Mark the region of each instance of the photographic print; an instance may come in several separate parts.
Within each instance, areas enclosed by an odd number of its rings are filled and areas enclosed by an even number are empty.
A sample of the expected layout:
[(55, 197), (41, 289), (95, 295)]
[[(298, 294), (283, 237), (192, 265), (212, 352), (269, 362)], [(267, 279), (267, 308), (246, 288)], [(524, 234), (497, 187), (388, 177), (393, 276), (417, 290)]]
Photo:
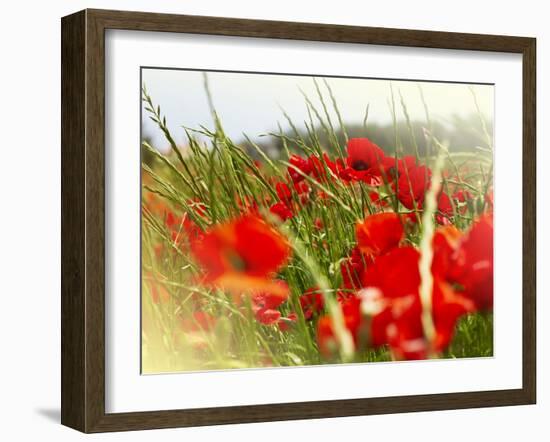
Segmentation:
[(141, 156), (141, 366), (143, 374), (236, 369), (489, 357), (493, 356), (493, 162), (494, 85), (422, 81), (192, 70), (142, 67), (141, 76)]

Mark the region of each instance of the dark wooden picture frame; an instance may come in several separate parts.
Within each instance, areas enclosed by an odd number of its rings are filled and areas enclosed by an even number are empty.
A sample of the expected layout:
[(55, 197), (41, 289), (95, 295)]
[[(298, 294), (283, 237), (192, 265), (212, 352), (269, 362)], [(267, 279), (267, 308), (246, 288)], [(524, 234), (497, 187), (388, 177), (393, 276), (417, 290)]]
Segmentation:
[[(527, 404), (535, 403), (536, 395), (536, 107), (536, 42), (534, 38), (316, 24), (99, 10), (86, 10), (62, 18), (62, 300), (62, 401), (61, 420), (63, 424), (84, 432), (96, 432), (332, 417)], [(522, 55), (523, 73), (523, 334), (523, 386), (519, 389), (276, 404), (109, 414), (105, 412), (105, 158), (105, 29), (152, 31), (382, 45), (517, 53)]]

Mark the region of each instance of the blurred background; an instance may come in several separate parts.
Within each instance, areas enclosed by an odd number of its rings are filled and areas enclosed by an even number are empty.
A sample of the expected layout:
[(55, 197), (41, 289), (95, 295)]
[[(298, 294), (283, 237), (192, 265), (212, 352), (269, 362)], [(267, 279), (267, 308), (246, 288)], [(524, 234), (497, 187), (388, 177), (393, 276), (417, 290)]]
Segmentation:
[[(160, 105), (162, 114), (168, 115), (166, 123), (177, 144), (184, 148), (188, 142), (183, 127), (198, 129), (202, 126), (212, 130), (214, 125), (205, 87), (205, 78), (208, 83), (213, 104), (227, 134), (234, 142), (243, 145), (248, 144), (244, 134), (275, 158), (282, 149), (280, 138), (269, 136), (270, 133), (283, 133), (293, 137), (295, 133), (289, 121), (304, 136), (306, 132), (306, 122), (315, 128), (322, 144), (327, 141), (314, 113), (308, 111), (307, 99), (325, 117), (320, 94), (335, 128), (339, 128), (338, 117), (331, 102), (334, 97), (350, 137), (366, 136), (391, 153), (396, 143), (411, 138), (407, 122), (407, 113), (421, 154), (425, 148), (424, 128), (430, 128), (440, 140), (449, 142), (451, 150), (471, 150), (480, 145), (484, 145), (482, 118), (490, 134), (493, 127), (494, 85), (490, 85), (353, 78), (318, 77), (275, 74), (221, 72), (210, 72), (157, 68), (142, 68), (142, 81), (156, 106)], [(169, 150), (168, 144), (159, 128), (144, 111), (142, 115), (142, 137), (162, 152)], [(198, 140), (206, 141), (206, 137), (193, 133)], [(411, 147), (404, 142), (404, 151)]]

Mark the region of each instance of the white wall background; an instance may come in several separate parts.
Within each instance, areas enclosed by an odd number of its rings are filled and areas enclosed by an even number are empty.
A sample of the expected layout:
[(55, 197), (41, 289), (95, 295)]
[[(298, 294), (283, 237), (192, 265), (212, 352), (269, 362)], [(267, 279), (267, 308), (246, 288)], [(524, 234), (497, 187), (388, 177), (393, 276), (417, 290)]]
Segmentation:
[(4, 3), (0, 21), (0, 147), (0, 417), (1, 440), (47, 440), (62, 441), (83, 440), (85, 436), (59, 425), (60, 363), (60, 17), (86, 7), (360, 25), (533, 36), (538, 38), (538, 169), (539, 173), (538, 246), (539, 270), (538, 336), (539, 372), (538, 405), (532, 406), (365, 417), (124, 433), (90, 436), (95, 440), (188, 440), (294, 441), (305, 438), (326, 441), (351, 437), (356, 440), (409, 441), (517, 440), (544, 441), (550, 434), (547, 420), (550, 413), (550, 386), (547, 376), (550, 366), (550, 326), (545, 314), (550, 305), (546, 295), (550, 282), (544, 272), (549, 255), (549, 235), (544, 228), (550, 214), (544, 196), (550, 177), (542, 173), (550, 160), (543, 146), (550, 144), (550, 130), (545, 123), (550, 117), (550, 35), (544, 1), (526, 0), (509, 7), (498, 1), (463, 0), (446, 3), (434, 0), (367, 2), (340, 0), (336, 2), (281, 0), (263, 1), (225, 0), (175, 1), (53, 0), (46, 2), (20, 0)]

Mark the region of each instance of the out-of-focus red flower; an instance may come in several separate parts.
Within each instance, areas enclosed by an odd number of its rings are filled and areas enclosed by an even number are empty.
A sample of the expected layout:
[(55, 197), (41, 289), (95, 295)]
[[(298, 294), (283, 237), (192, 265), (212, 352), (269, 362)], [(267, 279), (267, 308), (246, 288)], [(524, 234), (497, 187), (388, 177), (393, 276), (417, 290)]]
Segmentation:
[(323, 357), (327, 359), (331, 357), (337, 353), (339, 346), (339, 344), (334, 333), (332, 323), (332, 319), (328, 316), (324, 316), (319, 319), (317, 326), (317, 340), (320, 352)]
[(311, 166), (308, 160), (301, 157), (297, 155), (293, 155), (289, 158), (289, 162), (293, 167), (288, 167), (288, 172), (293, 182), (298, 183), (306, 178), (295, 169), (297, 169), (305, 175), (309, 175), (311, 172)]
[(255, 314), (257, 321), (264, 325), (272, 325), (277, 324), (282, 315), (279, 310), (263, 308), (258, 310)]
[(479, 309), (486, 310), (492, 309), (493, 305), (493, 264), (494, 260), (493, 253), (493, 221), (492, 214), (485, 214), (474, 223), (469, 232), (466, 233), (458, 245), (450, 279), (463, 287), (464, 294), (472, 300)]
[(377, 288), (383, 293), (384, 297), (390, 299), (403, 297), (412, 294), (417, 293), (420, 283), (420, 277), (417, 262), (418, 264), (419, 253), (414, 247), (408, 246), (393, 249), (385, 255), (380, 256), (374, 261), (373, 265), (369, 266), (363, 278), (363, 287), (373, 287)]
[(282, 317), (278, 320), (277, 324), (279, 328), (282, 332), (286, 332), (290, 330), (295, 324), (298, 318), (296, 313), (292, 312), (285, 317)]
[(454, 225), (447, 225), (437, 229), (434, 234), (432, 245), (433, 249), (432, 272), (435, 275), (441, 278), (445, 279), (451, 270), (455, 265), (454, 261), (456, 257), (456, 251), (460, 243), (463, 234)]
[(450, 219), (454, 214), (453, 207), (450, 199), (447, 193), (441, 192), (437, 200), (437, 207), (436, 220), (439, 224), (443, 225), (447, 225), (451, 223)]
[[(356, 348), (363, 338), (361, 331), (362, 327), (361, 302), (359, 298), (355, 297), (350, 298), (345, 302), (340, 304), (340, 306), (344, 320), (344, 325), (351, 335), (354, 341)], [(317, 326), (317, 340), (320, 352), (323, 357), (328, 359), (334, 356), (337, 352), (339, 348), (339, 344), (335, 335), (331, 317), (328, 315), (320, 317)]]
[(362, 181), (370, 185), (378, 185), (382, 184), (381, 173), (385, 155), (382, 149), (367, 138), (353, 138), (348, 141), (347, 148), (346, 168), (340, 172), (340, 176), (346, 179), (351, 179), (357, 181)]
[(362, 285), (362, 279), (368, 263), (372, 261), (371, 257), (367, 256), (360, 251), (359, 247), (355, 246), (351, 251), (350, 256), (342, 261), (340, 266), (343, 282), (343, 287), (348, 290), (359, 289)]
[(385, 253), (398, 246), (403, 237), (404, 233), (402, 223), (398, 215), (392, 212), (387, 212), (370, 215), (364, 221), (356, 223), (356, 235), (358, 246), (362, 253), (368, 256), (377, 256)]
[(279, 217), (283, 222), (293, 217), (294, 215), (293, 211), (283, 202), (281, 201), (272, 205), (269, 210), (273, 214)]
[(312, 287), (300, 296), (299, 300), (304, 316), (305, 320), (310, 320), (319, 315), (323, 311), (324, 307), (324, 303), (323, 294), (320, 292), (318, 287)]
[(261, 292), (255, 293), (251, 296), (251, 300), (253, 305), (253, 310), (266, 309), (276, 309), (286, 301), (288, 300), (288, 286), (285, 281), (280, 280), (276, 280), (275, 283), (279, 285), (281, 289), (275, 292)]
[(435, 351), (442, 351), (449, 345), (454, 335), (457, 321), (465, 314), (476, 311), (475, 305), (470, 299), (455, 291), (452, 285), (438, 278), (434, 279), (433, 296), (433, 316), (436, 333), (435, 340), (433, 344)]
[(279, 320), (282, 316), (279, 310), (277, 310), (288, 298), (288, 286), (286, 282), (281, 280), (277, 280), (274, 282), (280, 286), (281, 290), (274, 292), (263, 292), (255, 293), (251, 296), (252, 308), (257, 321), (264, 325), (271, 325), (278, 324)]
[(426, 192), (429, 188), (431, 176), (431, 170), (425, 166), (416, 166), (412, 167), (407, 167), (404, 173), (400, 174), (394, 185), (399, 201), (407, 208), (411, 210), (422, 205)]
[[(420, 278), (418, 263), (421, 255), (414, 247), (401, 247), (393, 250), (387, 254), (379, 257), (366, 272), (364, 286), (371, 290), (378, 290), (380, 295), (376, 302), (377, 307), (372, 315), (370, 339), (373, 346), (389, 344), (396, 357), (404, 359), (421, 359), (427, 357), (430, 349), (425, 337), (421, 319), (422, 305), (419, 292)], [(458, 293), (438, 274), (434, 274), (434, 282), (432, 290), (432, 313), (436, 334), (433, 344), (433, 351), (442, 351), (449, 343), (453, 335), (457, 319), (466, 313), (473, 311), (475, 307), (470, 300)], [(435, 268), (440, 268), (444, 264), (438, 263)]]
[(171, 211), (167, 213), (165, 221), (166, 226), (170, 228), (171, 229), (175, 227), (176, 227), (177, 222), (176, 217)]
[(235, 294), (246, 292), (260, 292), (287, 293), (288, 289), (273, 281), (273, 276), (286, 262), (290, 255), (290, 247), (286, 238), (263, 220), (253, 215), (244, 215), (234, 220), (216, 225), (208, 230), (202, 239), (191, 241), (191, 250), (196, 260), (201, 266), (204, 272), (203, 283), (223, 288)]
[(474, 223), (468, 232), (462, 233), (452, 226), (447, 226), (436, 231), (433, 242), (434, 252), (434, 258), (432, 264), (432, 272), (434, 276), (451, 285), (456, 292), (474, 302), (476, 309), (485, 310), (491, 310), (493, 303), (493, 227), (492, 214), (485, 214)]

